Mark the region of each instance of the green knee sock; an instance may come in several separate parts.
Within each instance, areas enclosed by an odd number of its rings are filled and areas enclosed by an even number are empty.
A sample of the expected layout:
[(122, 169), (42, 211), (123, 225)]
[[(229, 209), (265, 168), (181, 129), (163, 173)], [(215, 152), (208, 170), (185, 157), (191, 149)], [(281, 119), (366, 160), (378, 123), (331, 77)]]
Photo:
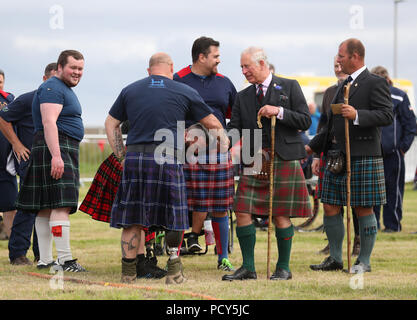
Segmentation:
[(342, 256), (343, 242), (345, 230), (343, 220), (343, 216), (340, 214), (333, 216), (324, 216), (324, 228), (329, 242), (330, 256), (338, 262), (342, 263), (343, 261)]
[(256, 230), (254, 225), (252, 224), (246, 226), (240, 227), (236, 227), (236, 234), (239, 241), (240, 246), (242, 254), (243, 262), (242, 266), (246, 269), (250, 271), (255, 272), (254, 251), (256, 240)]
[(281, 268), (287, 271), (290, 271), (289, 264), (291, 252), (292, 243), (292, 239), (294, 235), (294, 228), (292, 224), (290, 227), (284, 228), (276, 228), (275, 231), (277, 240), (278, 254), (279, 254), (277, 263), (275, 268)]
[(359, 226), (360, 240), (360, 252), (358, 258), (359, 261), (365, 264), (370, 265), (370, 257), (375, 243), (377, 232), (377, 222), (374, 214), (362, 217), (358, 217)]

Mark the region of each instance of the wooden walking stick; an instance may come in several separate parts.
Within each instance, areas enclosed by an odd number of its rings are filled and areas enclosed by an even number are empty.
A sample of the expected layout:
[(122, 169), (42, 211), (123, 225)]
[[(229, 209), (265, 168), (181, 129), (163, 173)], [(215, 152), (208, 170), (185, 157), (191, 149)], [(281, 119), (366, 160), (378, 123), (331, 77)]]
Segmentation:
[[(347, 221), (347, 249), (348, 269), (348, 273), (350, 273), (351, 265), (351, 257), (350, 253), (351, 249), (350, 228), (350, 204), (351, 192), (350, 188), (351, 172), (351, 165), (350, 148), (349, 125), (349, 120), (345, 117), (345, 139), (346, 159), (346, 163), (347, 179), (346, 183), (347, 193), (347, 199), (346, 197), (347, 205), (346, 204), (347, 211), (346, 215)], [(348, 104), (349, 97), (350, 83), (348, 82), (344, 87), (344, 104)]]
[[(275, 133), (276, 117), (272, 115), (271, 122), (271, 152), (270, 167), (269, 182), (270, 180), (269, 189), (269, 196), (270, 194), (269, 203), (269, 211), (268, 234), (267, 258), (267, 279), (270, 279), (270, 269), (271, 247), (271, 243), (272, 223), (273, 225), (272, 218), (273, 203), (274, 185), (274, 171), (275, 137)], [(262, 129), (262, 123), (261, 125), (260, 117), (258, 117), (258, 127)]]

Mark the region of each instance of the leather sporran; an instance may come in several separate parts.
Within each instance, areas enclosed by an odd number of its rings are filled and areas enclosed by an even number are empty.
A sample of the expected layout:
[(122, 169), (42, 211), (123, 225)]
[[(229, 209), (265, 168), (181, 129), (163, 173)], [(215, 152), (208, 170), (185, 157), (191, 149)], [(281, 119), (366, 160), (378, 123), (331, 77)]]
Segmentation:
[(329, 150), (327, 153), (326, 157), (326, 161), (327, 169), (334, 174), (342, 174), (345, 172), (346, 164), (346, 158), (344, 152), (340, 150)]
[(256, 179), (263, 180), (269, 180), (271, 165), (271, 151), (262, 150), (262, 165), (260, 171), (254, 171), (254, 176)]

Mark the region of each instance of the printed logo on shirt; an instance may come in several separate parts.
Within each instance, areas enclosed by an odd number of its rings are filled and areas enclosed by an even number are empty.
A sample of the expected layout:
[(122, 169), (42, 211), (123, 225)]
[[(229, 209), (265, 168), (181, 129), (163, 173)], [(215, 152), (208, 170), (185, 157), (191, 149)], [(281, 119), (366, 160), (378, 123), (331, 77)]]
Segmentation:
[(149, 88), (165, 88), (164, 80), (159, 80), (151, 79), (151, 83), (149, 84)]

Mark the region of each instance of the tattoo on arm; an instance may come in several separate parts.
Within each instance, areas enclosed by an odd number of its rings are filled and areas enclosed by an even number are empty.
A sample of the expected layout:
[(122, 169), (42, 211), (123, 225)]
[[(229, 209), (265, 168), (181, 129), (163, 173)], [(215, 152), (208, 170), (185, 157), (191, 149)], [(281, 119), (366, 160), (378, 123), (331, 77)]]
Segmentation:
[(125, 147), (124, 147), (122, 135), (120, 127), (119, 127), (115, 129), (114, 134), (114, 143), (116, 151), (116, 156), (119, 158), (123, 158), (125, 155)]
[(134, 244), (135, 241), (137, 241), (136, 239), (138, 238), (136, 234), (133, 234), (133, 235), (129, 241), (127, 241), (121, 240), (122, 257), (124, 258), (127, 256), (126, 251), (124, 247), (125, 246), (127, 245), (127, 251), (129, 251), (137, 248)]

